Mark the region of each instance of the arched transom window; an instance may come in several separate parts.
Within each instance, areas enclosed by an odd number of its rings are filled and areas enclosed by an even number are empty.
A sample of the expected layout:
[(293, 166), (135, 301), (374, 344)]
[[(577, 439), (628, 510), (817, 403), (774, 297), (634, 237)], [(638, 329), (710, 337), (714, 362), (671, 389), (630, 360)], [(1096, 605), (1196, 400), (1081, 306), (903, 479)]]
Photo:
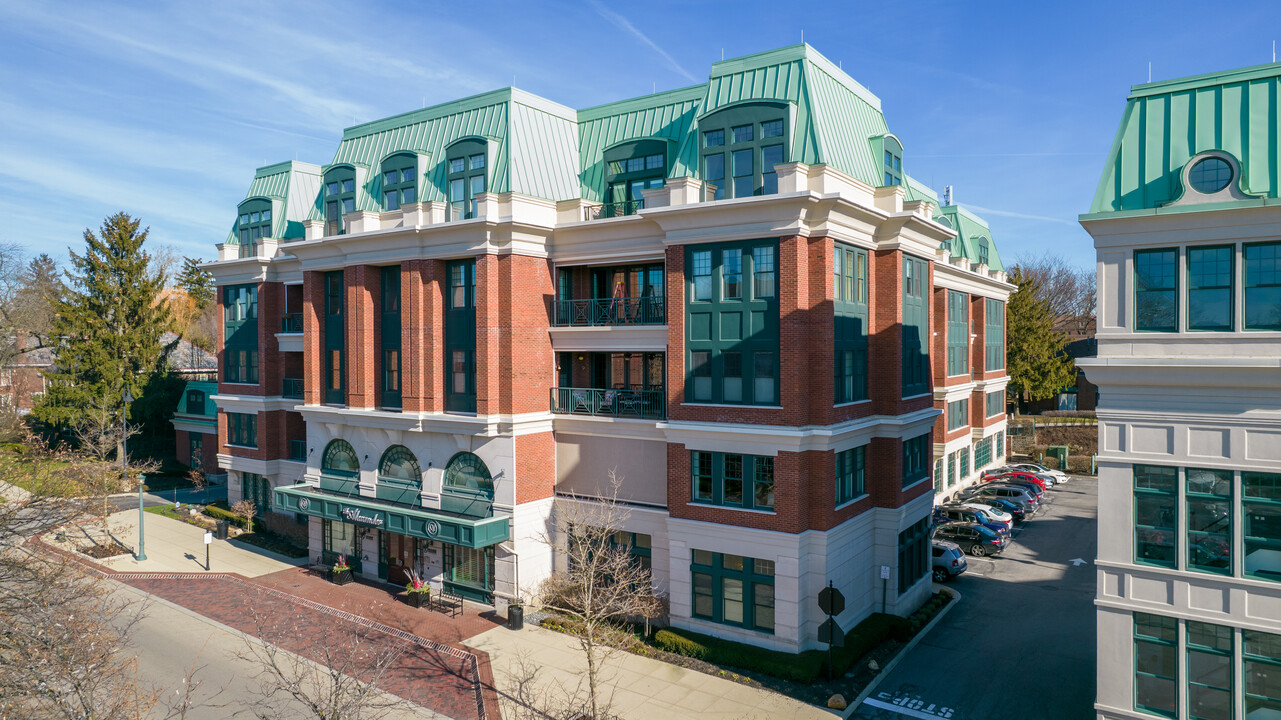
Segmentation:
[(492, 498), (494, 491), (492, 478), (488, 469), (484, 462), (477, 455), (467, 452), (460, 452), (452, 457), (446, 467), (443, 484), (445, 491), (459, 491), (467, 493), (483, 495)]
[(359, 472), (359, 463), (356, 453), (349, 443), (340, 439), (329, 442), (324, 451), (321, 468), (323, 473), (344, 476), (356, 476)]
[(414, 454), (406, 447), (399, 445), (390, 446), (384, 453), (379, 463), (379, 480), (392, 480), (406, 483), (421, 484), (422, 472)]

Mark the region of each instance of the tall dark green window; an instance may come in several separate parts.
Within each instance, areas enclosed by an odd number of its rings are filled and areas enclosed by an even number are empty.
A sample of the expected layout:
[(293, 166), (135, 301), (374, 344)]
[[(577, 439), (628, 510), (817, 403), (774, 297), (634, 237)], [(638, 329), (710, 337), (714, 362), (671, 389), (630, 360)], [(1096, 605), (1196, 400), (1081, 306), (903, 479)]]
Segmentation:
[(228, 432), (228, 444), (253, 448), (258, 447), (256, 431), (256, 413), (226, 413)]
[(1249, 330), (1281, 330), (1281, 243), (1269, 243), (1247, 244), (1243, 246), (1244, 282), (1244, 329)]
[(324, 348), (324, 402), (330, 404), (345, 404), (345, 377), (344, 356), (346, 332), (344, 321), (344, 294), (345, 289), (343, 271), (326, 272), (324, 277), (325, 295), (325, 314), (323, 322), (324, 330), (323, 344)]
[(1177, 499), (1178, 469), (1173, 467), (1142, 465), (1134, 465), (1135, 544), (1135, 562), (1174, 568), (1176, 561), (1175, 539), (1177, 535)]
[(1005, 368), (1006, 355), (1005, 348), (1005, 313), (1006, 307), (1004, 302), (992, 299), (986, 299), (985, 336), (985, 371), (993, 371)]
[(902, 160), (902, 148), (898, 141), (892, 136), (886, 135), (883, 140), (883, 162), (884, 182), (885, 186), (901, 185), (903, 181)]
[(1188, 468), (1184, 470), (1186, 495), (1185, 500), (1187, 536), (1187, 562), (1189, 569), (1225, 574), (1232, 574), (1232, 495), (1233, 471)]
[(993, 438), (986, 438), (974, 444), (974, 469), (977, 471), (991, 463), (992, 457), (992, 442)]
[(381, 354), (380, 363), (381, 377), (379, 406), (398, 409), (402, 405), (401, 368), (401, 278), (399, 265), (381, 268), (380, 275), (380, 338)]
[(270, 511), (272, 507), (272, 491), (273, 487), (270, 479), (256, 473), (245, 472), (241, 474), (241, 484), (242, 498), (249, 500), (254, 503), (256, 517)]
[(898, 592), (900, 596), (927, 575), (931, 561), (931, 518), (927, 516), (919, 520), (908, 528), (898, 534)]
[(962, 447), (959, 452), (959, 474), (962, 479), (968, 476), (970, 472), (970, 447)]
[(1272, 717), (1281, 713), (1281, 635), (1251, 630), (1242, 630), (1242, 645), (1244, 665), (1245, 706), (1247, 718), (1258, 712), (1266, 718), (1270, 709)]
[(687, 357), (686, 402), (762, 405), (778, 405), (779, 308), (776, 293), (776, 270), (777, 241), (763, 240), (712, 245), (687, 246), (686, 251), (686, 297), (686, 333)]
[(1244, 529), (1244, 546), (1245, 574), (1250, 577), (1281, 582), (1281, 473), (1242, 472), (1242, 494)]
[(446, 410), (456, 412), (476, 412), (475, 352), (476, 348), (476, 264), (474, 259), (448, 262), (446, 268), (448, 280), (445, 317), (446, 366)]
[(904, 397), (924, 394), (930, 390), (930, 360), (929, 351), (930, 335), (928, 297), (928, 263), (924, 260), (910, 256), (904, 255), (903, 260), (902, 355), (902, 391)]
[(992, 417), (1003, 414), (1005, 409), (1005, 390), (999, 390), (992, 392), (986, 393), (985, 397), (986, 409), (985, 417)]
[(965, 427), (969, 425), (969, 416), (968, 397), (947, 403), (947, 428), (949, 432), (955, 430)]
[(772, 510), (775, 502), (774, 489), (774, 458), (770, 456), (758, 456), (729, 453), (691, 451), (691, 502), (760, 510)]
[(787, 161), (788, 113), (786, 104), (749, 103), (738, 105), (719, 111), (699, 120), (703, 181), (717, 186), (713, 199), (738, 198), (777, 193), (776, 165)]
[(324, 206), (325, 236), (345, 234), (344, 215), (355, 211), (355, 195), (356, 187), (355, 169), (349, 165), (342, 165), (329, 169), (324, 176)]
[(691, 566), (693, 616), (714, 622), (739, 626), (752, 630), (773, 633), (775, 620), (774, 565), (773, 561), (694, 549), (692, 553)]
[(1134, 613), (1134, 633), (1135, 709), (1145, 712), (1172, 718), (1176, 717), (1177, 699), (1177, 621), (1171, 618), (1143, 613)]
[(987, 238), (979, 236), (973, 238), (976, 249), (977, 263), (981, 265), (989, 265), (990, 261), (989, 254), (989, 242)]
[(380, 177), (383, 211), (397, 210), (402, 206), (418, 202), (417, 177), (417, 156), (410, 154), (397, 154), (386, 159), (382, 164)]
[(476, 217), (476, 196), (487, 192), (487, 152), (486, 141), (478, 139), (467, 139), (455, 143), (447, 149), (447, 193), (449, 205), (449, 219), (456, 220)]
[(1234, 717), (1233, 689), (1233, 631), (1230, 627), (1188, 620), (1185, 624), (1187, 682), (1186, 686), (1188, 718), (1195, 720), (1209, 720)]
[(637, 209), (644, 207), (643, 190), (663, 187), (667, 173), (668, 143), (660, 140), (642, 140), (628, 143), (606, 150), (604, 154), (605, 168), (605, 206), (602, 210), (602, 217), (615, 217), (634, 214)]
[(867, 251), (836, 243), (834, 259), (834, 402), (838, 404), (868, 399), (868, 256)]
[(224, 287), (224, 343), (223, 380), (229, 383), (258, 384), (259, 354), (257, 308), (257, 285), (237, 285)]
[(1177, 330), (1178, 264), (1178, 249), (1136, 250), (1134, 254), (1135, 272), (1135, 329), (1139, 331), (1150, 331), (1173, 332)]
[(1191, 247), (1187, 249), (1188, 275), (1188, 328), (1194, 330), (1216, 330), (1229, 331), (1233, 329), (1234, 277), (1234, 246), (1217, 246), (1213, 247)]
[[(272, 226), (273, 222), (271, 201), (264, 198), (254, 198), (242, 202), (239, 207), (239, 215), (237, 225), (237, 234), (239, 245), (243, 248), (256, 248), (259, 240), (263, 238), (268, 238), (272, 236)], [(254, 254), (251, 250), (248, 254)]]
[(926, 434), (902, 441), (903, 465), (902, 488), (906, 488), (928, 476), (928, 464), (931, 454), (930, 450), (931, 432)]
[(969, 350), (969, 294), (947, 290), (947, 376), (970, 375)]
[(835, 453), (835, 483), (836, 505), (839, 506), (865, 494), (866, 445)]

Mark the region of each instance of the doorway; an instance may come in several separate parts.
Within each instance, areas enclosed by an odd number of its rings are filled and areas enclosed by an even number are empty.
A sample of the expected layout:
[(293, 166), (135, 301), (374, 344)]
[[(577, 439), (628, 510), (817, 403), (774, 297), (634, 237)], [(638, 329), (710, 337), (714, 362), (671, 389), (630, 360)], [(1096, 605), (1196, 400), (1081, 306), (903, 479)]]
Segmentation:
[(405, 585), (409, 583), (410, 573), (416, 565), (418, 549), (417, 539), (396, 533), (382, 532), (387, 571), (386, 579), (390, 584)]

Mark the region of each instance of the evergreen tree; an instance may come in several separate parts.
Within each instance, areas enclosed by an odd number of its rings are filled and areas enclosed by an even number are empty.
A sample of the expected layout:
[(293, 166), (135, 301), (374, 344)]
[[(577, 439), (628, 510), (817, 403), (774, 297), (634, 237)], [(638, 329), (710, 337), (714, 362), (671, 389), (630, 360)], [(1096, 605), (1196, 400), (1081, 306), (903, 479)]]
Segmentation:
[(185, 291), (189, 297), (193, 300), (198, 311), (202, 311), (214, 300), (214, 291), (212, 274), (200, 267), (200, 261), (192, 258), (184, 258), (182, 270), (176, 280), (177, 286)]
[(115, 422), (119, 419), (126, 389), (134, 398), (142, 398), (143, 390), (158, 373), (165, 373), (167, 357), (173, 346), (162, 344), (162, 335), (172, 327), (170, 308), (159, 299), (166, 282), (163, 272), (148, 271), (149, 255), (143, 248), (149, 231), (139, 229), (139, 221), (122, 212), (105, 219), (98, 236), (88, 229), (84, 232), (85, 253), (69, 252), (74, 271), (66, 272), (67, 283), (62, 297), (54, 301), (56, 315), (53, 325), (55, 368), (46, 374), (47, 390), (31, 413), (38, 420), (61, 429), (80, 427), (91, 412), (108, 409)]
[(1017, 399), (1041, 400), (1051, 398), (1061, 389), (1074, 384), (1076, 375), (1074, 362), (1063, 352), (1068, 339), (1054, 330), (1054, 319), (1048, 302), (1038, 296), (1039, 282), (1016, 265), (1009, 279), (1019, 287), (1011, 296), (1007, 308), (1007, 372), (1009, 376), (1008, 391)]
[(62, 295), (64, 289), (56, 262), (47, 254), (43, 253), (31, 259), (21, 276), (21, 285), (16, 295), (16, 304), (20, 314), (18, 328), (28, 339), (26, 347), (44, 346), (50, 343), (55, 315), (54, 304)]

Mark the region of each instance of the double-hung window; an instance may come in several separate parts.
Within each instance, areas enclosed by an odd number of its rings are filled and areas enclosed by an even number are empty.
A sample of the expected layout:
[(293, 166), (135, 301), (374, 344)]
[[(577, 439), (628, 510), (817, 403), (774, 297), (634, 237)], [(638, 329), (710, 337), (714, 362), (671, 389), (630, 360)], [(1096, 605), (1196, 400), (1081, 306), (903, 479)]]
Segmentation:
[(724, 624), (740, 626), (750, 630), (773, 633), (775, 621), (774, 561), (693, 549), (691, 559), (692, 613), (694, 617)]
[(775, 503), (774, 476), (774, 457), (701, 451), (691, 451), (690, 459), (691, 475), (691, 502), (749, 509), (772, 511)]
[(1177, 621), (1171, 618), (1143, 613), (1134, 613), (1134, 669), (1135, 709), (1171, 718), (1176, 717), (1177, 699)]
[(999, 300), (986, 299), (985, 304), (985, 371), (994, 371), (1004, 369), (1006, 357), (1005, 348), (1005, 303)]
[(325, 298), (325, 313), (323, 322), (324, 368), (325, 377), (323, 401), (328, 404), (343, 404), (345, 400), (345, 372), (344, 359), (346, 331), (344, 322), (345, 288), (343, 270), (327, 272), (324, 276)]
[(1234, 277), (1234, 246), (1216, 246), (1212, 247), (1187, 247), (1188, 279), (1188, 328), (1192, 330), (1210, 330), (1229, 331), (1233, 329)]
[(228, 433), (228, 444), (253, 448), (257, 448), (256, 421), (256, 414), (248, 413), (226, 413)]
[(1185, 488), (1187, 563), (1189, 569), (1224, 574), (1232, 574), (1232, 495), (1233, 471), (1188, 468), (1184, 470)]
[(985, 417), (992, 417), (1003, 414), (1005, 409), (1005, 391), (1000, 390), (986, 393), (985, 398), (986, 408)]
[(1243, 317), (1245, 330), (1281, 330), (1281, 243), (1269, 243), (1247, 244), (1243, 245), (1244, 287), (1244, 303)]
[(702, 173), (704, 182), (717, 186), (712, 199), (738, 198), (777, 193), (778, 185), (775, 165), (786, 162), (787, 128), (788, 123), (786, 106), (772, 103), (748, 103), (721, 110), (699, 120)]
[(919, 520), (908, 528), (898, 534), (898, 592), (900, 596), (928, 574), (931, 561), (931, 518), (927, 516)]
[(1229, 627), (1190, 620), (1185, 622), (1188, 718), (1229, 718), (1234, 716), (1233, 691), (1233, 630)]
[(325, 236), (345, 234), (344, 216), (355, 211), (356, 178), (354, 167), (347, 165), (341, 165), (331, 169), (325, 173), (324, 180)]
[(839, 404), (868, 399), (868, 253), (864, 250), (837, 243), (834, 249), (834, 306), (834, 403)]
[(919, 395), (928, 392), (930, 384), (930, 357), (929, 352), (930, 334), (929, 311), (928, 305), (929, 267), (927, 261), (911, 256), (903, 255), (903, 292), (901, 334), (902, 364), (902, 392), (904, 397)]
[(1246, 576), (1258, 579), (1281, 581), (1281, 473), (1242, 472), (1241, 476), (1244, 531), (1244, 569)]
[(255, 254), (258, 241), (264, 238), (272, 237), (273, 216), (271, 200), (263, 198), (254, 198), (243, 202), (239, 207), (239, 213), (237, 225), (237, 238), (241, 249), (242, 257)]
[(447, 188), (450, 220), (470, 219), (476, 217), (476, 196), (487, 192), (487, 144), (485, 140), (468, 139), (459, 141), (450, 146), (447, 152)]
[(906, 488), (922, 479), (926, 478), (928, 474), (928, 463), (931, 435), (928, 431), (926, 434), (902, 441), (903, 459), (903, 466), (902, 487)]
[(381, 350), (381, 379), (379, 406), (391, 408), (401, 408), (401, 283), (400, 266), (394, 265), (380, 269), (380, 326), (379, 331)]
[(446, 398), (446, 410), (460, 412), (476, 412), (475, 350), (476, 346), (476, 260), (450, 261), (446, 266), (449, 286), (445, 318), (445, 334), (447, 365)]
[(383, 162), (381, 177), (383, 204), (383, 211), (396, 210), (403, 206), (418, 202), (417, 181), (417, 156), (409, 154), (397, 154)]
[(224, 381), (230, 383), (258, 384), (258, 356), (259, 352), (257, 308), (257, 285), (238, 285), (224, 287), (224, 356), (223, 365)]
[(835, 503), (839, 506), (865, 494), (866, 446), (860, 446), (835, 453)]
[(1175, 332), (1178, 328), (1177, 300), (1178, 296), (1178, 249), (1139, 250), (1134, 252), (1135, 281), (1135, 329), (1139, 331)]
[(884, 186), (902, 185), (903, 181), (902, 160), (902, 147), (892, 135), (885, 135), (882, 141), (883, 158)]
[(1176, 559), (1178, 469), (1174, 467), (1143, 465), (1134, 465), (1135, 546), (1135, 562), (1175, 568)]
[(969, 365), (969, 294), (947, 290), (947, 376), (970, 375)]
[(1242, 630), (1242, 639), (1245, 703), (1246, 717), (1253, 717), (1256, 712), (1264, 717), (1281, 714), (1281, 643), (1281, 635), (1251, 630)]
[(947, 428), (949, 432), (965, 427), (969, 426), (969, 420), (968, 397), (947, 403)]

